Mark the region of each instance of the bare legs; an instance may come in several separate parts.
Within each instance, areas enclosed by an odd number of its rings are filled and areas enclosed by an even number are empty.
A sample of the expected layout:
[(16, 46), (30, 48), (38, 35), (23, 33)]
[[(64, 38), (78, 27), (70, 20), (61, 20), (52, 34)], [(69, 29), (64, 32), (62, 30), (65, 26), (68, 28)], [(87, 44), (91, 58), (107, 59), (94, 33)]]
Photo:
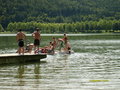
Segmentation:
[(39, 46), (34, 46), (34, 52), (36, 55), (36, 50), (39, 51)]
[(22, 53), (24, 56), (24, 47), (19, 47), (18, 52), (20, 55)]

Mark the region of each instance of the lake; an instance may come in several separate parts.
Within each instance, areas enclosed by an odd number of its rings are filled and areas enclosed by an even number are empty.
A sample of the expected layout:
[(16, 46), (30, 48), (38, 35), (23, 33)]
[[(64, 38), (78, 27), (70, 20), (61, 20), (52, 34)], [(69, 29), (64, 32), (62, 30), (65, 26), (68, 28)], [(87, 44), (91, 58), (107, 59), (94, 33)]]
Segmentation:
[[(48, 55), (47, 58), (41, 60), (41, 62), (37, 62), (21, 64), (1, 65), (0, 66), (0, 90), (119, 90), (120, 86), (120, 34), (80, 34), (72, 35), (74, 34), (70, 35), (69, 36), (69, 40), (73, 50), (75, 51), (75, 53), (70, 55), (54, 54), (56, 55)], [(8, 36), (4, 35), (0, 35), (0, 53), (15, 53), (17, 48), (19, 48), (17, 46), (16, 39), (14, 35)], [(52, 40), (52, 36), (50, 35), (42, 35), (41, 47), (46, 45)], [(33, 42), (33, 38), (29, 35), (26, 41)], [(63, 37), (60, 35), (52, 35), (58, 38)]]

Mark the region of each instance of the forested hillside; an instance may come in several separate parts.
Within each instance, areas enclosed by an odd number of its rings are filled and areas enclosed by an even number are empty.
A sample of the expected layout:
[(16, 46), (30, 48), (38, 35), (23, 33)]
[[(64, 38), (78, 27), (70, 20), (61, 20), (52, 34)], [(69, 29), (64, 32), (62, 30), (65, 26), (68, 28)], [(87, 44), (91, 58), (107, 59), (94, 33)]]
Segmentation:
[(29, 22), (33, 21), (43, 23), (68, 23), (90, 21), (99, 21), (100, 19), (109, 20), (120, 20), (120, 0), (0, 0), (0, 23), (4, 29), (5, 28), (6, 28), (9, 23), (12, 22)]

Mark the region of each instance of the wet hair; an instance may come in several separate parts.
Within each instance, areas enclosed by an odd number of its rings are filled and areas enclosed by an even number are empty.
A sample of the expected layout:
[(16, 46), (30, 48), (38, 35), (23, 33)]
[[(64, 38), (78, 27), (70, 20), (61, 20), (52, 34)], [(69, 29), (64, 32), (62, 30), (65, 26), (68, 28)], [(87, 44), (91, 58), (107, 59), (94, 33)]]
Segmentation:
[(23, 30), (21, 29), (17, 30), (20, 32)]
[(67, 33), (64, 33), (64, 37), (66, 34)]
[(41, 29), (37, 28), (36, 27), (36, 31), (39, 31)]

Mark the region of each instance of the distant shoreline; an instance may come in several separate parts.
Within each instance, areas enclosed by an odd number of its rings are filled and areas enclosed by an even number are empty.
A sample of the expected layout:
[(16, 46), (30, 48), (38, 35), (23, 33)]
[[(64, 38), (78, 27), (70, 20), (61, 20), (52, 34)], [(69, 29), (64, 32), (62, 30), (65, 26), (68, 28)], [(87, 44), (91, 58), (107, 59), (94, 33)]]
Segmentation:
[[(85, 34), (81, 33), (83, 34), (79, 33), (81, 34), (66, 34), (69, 36), (82, 36), (95, 35), (111, 35), (116, 34), (114, 35), (118, 34), (119, 36), (120, 33), (87, 33)], [(41, 36), (63, 36), (63, 34), (41, 34)], [(0, 36), (16, 36), (16, 34), (0, 34)], [(27, 36), (31, 36), (31, 34), (26, 34)]]

